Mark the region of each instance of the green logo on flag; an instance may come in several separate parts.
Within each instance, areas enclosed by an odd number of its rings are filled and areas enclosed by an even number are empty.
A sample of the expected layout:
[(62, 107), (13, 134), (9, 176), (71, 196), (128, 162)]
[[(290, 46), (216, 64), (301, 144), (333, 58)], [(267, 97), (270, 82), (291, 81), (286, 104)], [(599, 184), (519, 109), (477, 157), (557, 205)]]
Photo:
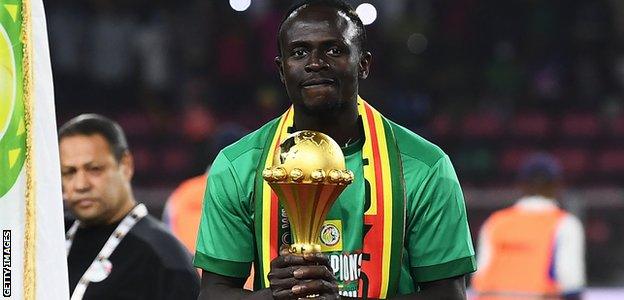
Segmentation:
[(18, 13), (19, 5), (15, 4), (4, 4), (0, 9), (0, 175), (0, 197), (4, 196), (13, 186), (23, 167), (26, 153), (26, 135), (24, 115), (22, 68), (22, 44), (20, 40), (21, 17)]
[(3, 136), (9, 123), (10, 117), (14, 103), (15, 81), (15, 69), (12, 57), (13, 56), (11, 51), (10, 44), (6, 31), (2, 26), (2, 34), (0, 38), (0, 136)]

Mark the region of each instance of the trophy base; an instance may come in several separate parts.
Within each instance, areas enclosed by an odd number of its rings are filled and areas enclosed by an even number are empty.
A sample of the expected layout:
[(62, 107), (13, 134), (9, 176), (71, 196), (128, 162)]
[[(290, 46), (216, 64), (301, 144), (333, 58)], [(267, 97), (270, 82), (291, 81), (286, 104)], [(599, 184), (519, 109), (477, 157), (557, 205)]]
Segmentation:
[(321, 246), (317, 244), (316, 244), (295, 243), (297, 244), (294, 244), (290, 245), (290, 250), (289, 248), (290, 253), (297, 255), (301, 255), (315, 253), (320, 253), (321, 251)]

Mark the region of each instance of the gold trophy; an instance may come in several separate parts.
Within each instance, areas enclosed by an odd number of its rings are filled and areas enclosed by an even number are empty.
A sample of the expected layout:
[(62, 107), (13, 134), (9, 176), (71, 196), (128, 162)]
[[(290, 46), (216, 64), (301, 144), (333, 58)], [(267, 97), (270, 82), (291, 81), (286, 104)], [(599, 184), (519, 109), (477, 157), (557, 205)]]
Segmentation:
[(293, 133), (281, 142), (280, 146), (276, 149), (272, 167), (265, 169), (262, 174), (264, 178), (278, 197), (280, 202), (286, 211), (290, 224), (293, 239), (293, 243), (290, 247), (290, 252), (297, 255), (301, 255), (309, 253), (321, 252), (320, 239), (320, 229), (331, 207), (340, 194), (353, 180), (354, 176), (353, 172), (345, 169), (345, 160), (342, 151), (337, 143), (329, 136), (319, 132), (305, 130)]

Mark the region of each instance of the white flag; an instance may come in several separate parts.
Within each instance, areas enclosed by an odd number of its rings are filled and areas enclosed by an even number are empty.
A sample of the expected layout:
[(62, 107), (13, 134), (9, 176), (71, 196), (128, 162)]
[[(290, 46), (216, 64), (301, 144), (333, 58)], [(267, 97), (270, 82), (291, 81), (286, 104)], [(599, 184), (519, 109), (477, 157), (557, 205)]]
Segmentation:
[(0, 299), (69, 299), (69, 292), (64, 237), (61, 188), (52, 81), (44, 8), (41, 0), (0, 0), (0, 230), (2, 234), (2, 282)]

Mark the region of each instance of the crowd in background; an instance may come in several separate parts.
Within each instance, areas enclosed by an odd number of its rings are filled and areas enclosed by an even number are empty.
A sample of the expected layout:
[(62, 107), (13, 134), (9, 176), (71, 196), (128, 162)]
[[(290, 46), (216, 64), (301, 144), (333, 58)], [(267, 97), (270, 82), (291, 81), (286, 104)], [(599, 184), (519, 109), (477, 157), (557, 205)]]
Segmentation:
[[(508, 184), (520, 157), (531, 151), (545, 149), (559, 153), (573, 183), (590, 185), (622, 183), (612, 174), (624, 171), (623, 137), (622, 92), (624, 85), (624, 20), (624, 5), (619, 1), (501, 1), (481, 0), (437, 1), (426, 0), (400, 1), (368, 1), (378, 6), (378, 21), (368, 26), (369, 48), (374, 55), (372, 73), (360, 93), (390, 117), (440, 144), (454, 159), (464, 185), (487, 186)], [(278, 79), (273, 60), (277, 52), (275, 38), (281, 12), (288, 1), (253, 1), (248, 11), (233, 11), (227, 1), (191, 1), (181, 5), (170, 1), (62, 0), (47, 3), (48, 17), (59, 121), (63, 121), (79, 112), (97, 110), (119, 120), (129, 132), (139, 165), (136, 183), (152, 186), (171, 185), (171, 178), (180, 179), (199, 173), (207, 166), (217, 150), (207, 142), (233, 131), (249, 131), (281, 112), (287, 105), (286, 95)], [(154, 175), (155, 169), (169, 174), (165, 181)]]
[[(389, 117), (440, 145), (452, 158), (463, 186), (469, 188), (494, 188), (510, 185), (521, 158), (534, 151), (547, 150), (557, 155), (562, 162), (567, 182), (574, 187), (622, 186), (624, 170), (624, 0), (600, 0), (498, 1), (492, 0), (370, 0), (378, 9), (378, 19), (367, 27), (368, 47), (373, 54), (372, 74), (361, 87), (361, 95)], [(182, 179), (203, 173), (224, 143), (253, 129), (285, 110), (289, 101), (279, 80), (273, 60), (277, 53), (276, 34), (282, 11), (290, 1), (254, 0), (248, 11), (234, 12), (227, 1), (190, 0), (183, 3), (159, 0), (57, 0), (46, 2), (58, 122), (63, 122), (82, 112), (97, 112), (117, 120), (127, 132), (136, 163), (135, 185), (142, 187), (174, 188)], [(612, 237), (619, 235), (603, 223), (588, 226), (590, 242), (605, 253), (615, 251)], [(590, 282), (608, 284), (624, 278), (624, 272), (594, 275), (592, 268), (600, 269), (600, 263), (588, 263)], [(363, 1), (349, 1), (356, 5)]]

